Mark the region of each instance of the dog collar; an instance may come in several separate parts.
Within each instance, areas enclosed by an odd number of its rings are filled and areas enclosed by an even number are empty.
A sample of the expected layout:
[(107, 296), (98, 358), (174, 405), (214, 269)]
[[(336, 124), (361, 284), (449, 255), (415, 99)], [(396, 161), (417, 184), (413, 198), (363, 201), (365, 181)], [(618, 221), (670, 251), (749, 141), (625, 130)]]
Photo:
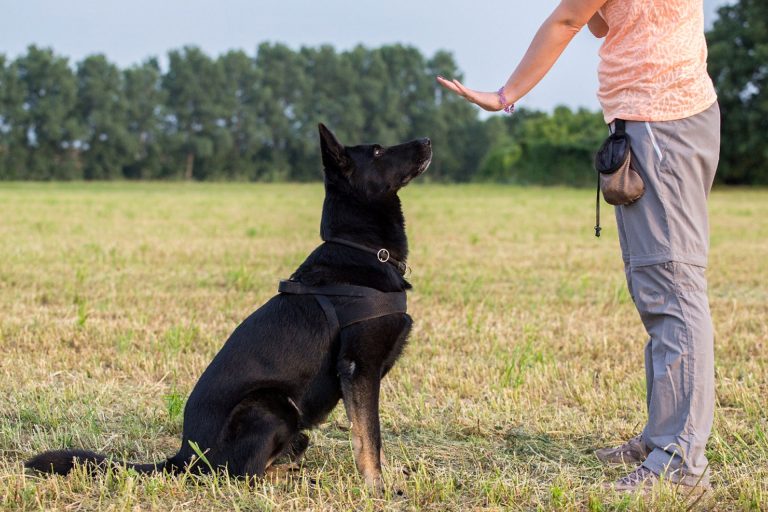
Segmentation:
[(387, 248), (374, 249), (364, 245), (338, 238), (333, 237), (322, 240), (327, 243), (334, 243), (357, 249), (374, 255), (375, 255), (380, 263), (388, 263), (394, 266), (403, 277), (410, 268), (404, 263), (392, 257), (390, 252)]

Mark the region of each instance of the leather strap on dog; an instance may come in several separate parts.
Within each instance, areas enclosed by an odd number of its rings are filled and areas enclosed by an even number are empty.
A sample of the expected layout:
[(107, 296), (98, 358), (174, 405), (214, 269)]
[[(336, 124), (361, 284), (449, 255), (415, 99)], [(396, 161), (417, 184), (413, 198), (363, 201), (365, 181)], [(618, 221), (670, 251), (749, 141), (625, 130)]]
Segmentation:
[(361, 244), (338, 238), (333, 237), (323, 240), (327, 243), (334, 243), (357, 249), (375, 255), (379, 262), (392, 264), (397, 269), (400, 274), (404, 276), (408, 269), (406, 264), (391, 257), (389, 250), (385, 248), (383, 248), (376, 250)]
[[(332, 333), (350, 325), (372, 319), (399, 313), (407, 313), (407, 301), (406, 292), (382, 292), (373, 288), (349, 285), (309, 286), (295, 281), (281, 280), (278, 289), (280, 293), (299, 295), (313, 295), (323, 310), (330, 324)], [(332, 301), (327, 297), (333, 297), (337, 299)]]

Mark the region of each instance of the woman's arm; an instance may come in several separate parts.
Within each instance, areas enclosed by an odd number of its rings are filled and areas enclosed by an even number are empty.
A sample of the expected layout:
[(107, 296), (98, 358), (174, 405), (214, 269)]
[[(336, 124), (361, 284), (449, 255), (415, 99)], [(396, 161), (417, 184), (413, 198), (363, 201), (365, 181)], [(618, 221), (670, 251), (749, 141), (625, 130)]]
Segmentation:
[[(508, 104), (514, 103), (532, 89), (545, 75), (551, 68), (568, 44), (573, 38), (607, 0), (563, 0), (539, 28), (523, 58), (502, 89)], [(450, 80), (443, 77), (436, 78), (440, 84), (488, 111), (497, 111), (503, 108), (497, 92), (481, 92), (467, 88), (457, 80)]]
[(598, 38), (602, 38), (606, 36), (609, 28), (607, 24), (599, 12), (596, 12), (590, 19), (588, 23), (588, 27), (590, 31), (594, 36)]

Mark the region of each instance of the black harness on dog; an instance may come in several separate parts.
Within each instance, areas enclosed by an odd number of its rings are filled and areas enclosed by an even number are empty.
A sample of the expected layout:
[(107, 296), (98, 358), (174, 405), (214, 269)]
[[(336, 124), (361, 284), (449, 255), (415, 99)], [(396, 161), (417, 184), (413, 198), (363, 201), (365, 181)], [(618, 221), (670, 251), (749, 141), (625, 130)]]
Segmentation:
[[(351, 285), (308, 286), (296, 281), (281, 280), (278, 289), (279, 293), (298, 295), (312, 295), (321, 307), (328, 321), (332, 340), (336, 337), (341, 329), (350, 325), (368, 320), (399, 313), (406, 313), (407, 309), (406, 291), (384, 292), (370, 287)], [(379, 262), (393, 265), (402, 276), (407, 270), (407, 265), (391, 257), (387, 249), (381, 249), (377, 250), (345, 240), (336, 238), (330, 238), (324, 242), (343, 245), (376, 255)]]

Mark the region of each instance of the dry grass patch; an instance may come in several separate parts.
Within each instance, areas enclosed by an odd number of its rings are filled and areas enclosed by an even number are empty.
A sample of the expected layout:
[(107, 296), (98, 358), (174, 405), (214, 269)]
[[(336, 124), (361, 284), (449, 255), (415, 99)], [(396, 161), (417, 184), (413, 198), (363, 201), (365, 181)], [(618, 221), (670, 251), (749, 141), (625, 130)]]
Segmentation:
[[(86, 447), (137, 461), (160, 459), (176, 451), (184, 402), (198, 376), (237, 323), (275, 292), (278, 279), (287, 277), (316, 244), (323, 189), (319, 185), (79, 184), (0, 184), (0, 452), (0, 508), (7, 510), (468, 510), (685, 510), (689, 506), (681, 492), (663, 491), (643, 501), (602, 492), (601, 484), (626, 470), (601, 468), (590, 452), (635, 434), (644, 422), (643, 330), (625, 289), (615, 229), (608, 224), (600, 241), (592, 237), (591, 191), (483, 186), (411, 186), (403, 195), (410, 236), (413, 292), (408, 305), (416, 323), (407, 352), (384, 383), (381, 425), (390, 464), (384, 471), (389, 490), (384, 498), (369, 495), (355, 471), (342, 408), (311, 436), (311, 445), (300, 471), (249, 484), (225, 477), (139, 476), (129, 471), (44, 478), (24, 473), (21, 461), (42, 449)], [(764, 510), (768, 507), (768, 374), (766, 360), (768, 324), (768, 191), (723, 189), (712, 195), (712, 241), (710, 293), (716, 330), (718, 410), (709, 452), (715, 493), (693, 509)]]

